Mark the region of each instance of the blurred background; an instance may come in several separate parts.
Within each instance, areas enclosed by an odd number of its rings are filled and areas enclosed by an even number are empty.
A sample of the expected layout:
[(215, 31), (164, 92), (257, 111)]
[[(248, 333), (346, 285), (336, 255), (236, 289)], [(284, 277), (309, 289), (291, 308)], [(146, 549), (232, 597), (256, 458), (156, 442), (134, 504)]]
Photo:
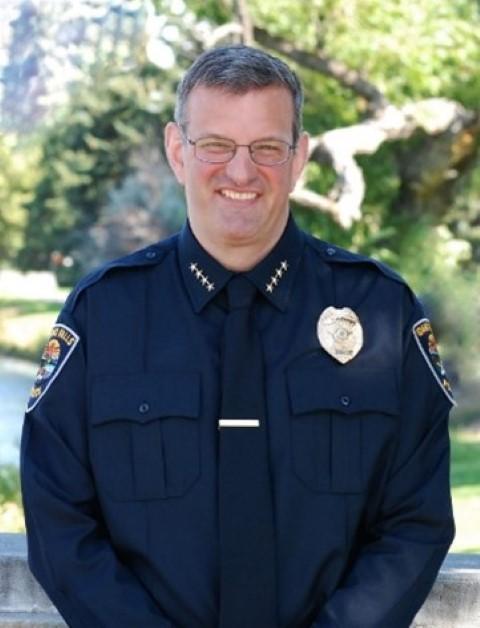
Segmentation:
[(172, 116), (175, 88), (182, 73), (202, 50), (227, 43), (249, 43), (282, 57), (299, 72), (306, 88), (305, 127), (311, 136), (311, 155), (304, 180), (292, 196), (292, 210), (301, 226), (323, 239), (382, 260), (401, 273), (422, 298), (431, 317), (459, 405), (452, 414), (452, 484), (458, 531), (454, 551), (480, 552), (480, 160), (480, 3), (471, 0), (172, 0), (3, 0), (0, 9), (0, 532), (24, 529), (18, 481), (18, 447), (24, 407), (46, 336), (69, 289), (86, 271), (176, 231), (185, 219), (185, 201), (166, 164), (162, 144), (162, 127)]

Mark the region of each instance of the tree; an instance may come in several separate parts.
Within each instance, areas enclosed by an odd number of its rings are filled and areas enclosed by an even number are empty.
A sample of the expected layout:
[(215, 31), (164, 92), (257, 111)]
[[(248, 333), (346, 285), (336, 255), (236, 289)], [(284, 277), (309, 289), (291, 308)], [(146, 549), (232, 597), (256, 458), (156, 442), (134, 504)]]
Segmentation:
[(3, 96), (1, 105), (2, 115), (2, 126), (12, 131), (17, 131), (25, 127), (32, 128), (44, 112), (44, 107), (41, 103), (42, 97), (45, 97), (48, 72), (45, 65), (45, 51), (41, 44), (42, 39), (45, 35), (46, 23), (35, 4), (32, 0), (23, 0), (17, 7), (18, 14), (11, 22), (11, 28), (12, 34), (7, 52), (8, 62), (3, 71)]
[(13, 262), (24, 243), (24, 235), (27, 219), (26, 205), (31, 197), (31, 191), (35, 184), (36, 177), (35, 172), (38, 157), (36, 149), (29, 145), (15, 149), (16, 139), (14, 135), (6, 135), (0, 138), (0, 259), (3, 264)]
[[(112, 208), (121, 206), (128, 217), (134, 195), (140, 204), (138, 165), (133, 159), (143, 145), (161, 144), (160, 125), (172, 112), (174, 83), (198, 54), (210, 46), (242, 41), (259, 46), (285, 58), (301, 74), (306, 90), (305, 125), (311, 136), (310, 158), (305, 176), (291, 198), (298, 221), (318, 236), (387, 261), (407, 276), (416, 290), (438, 294), (451, 282), (459, 283), (458, 270), (467, 278), (463, 298), (475, 283), (480, 253), (479, 223), (480, 219), (478, 166), (480, 73), (480, 21), (478, 4), (465, 0), (439, 4), (437, 0), (387, 0), (298, 0), (189, 0), (184, 3), (154, 0), (156, 11), (145, 24), (145, 52), (160, 68), (142, 60), (111, 74), (94, 71), (83, 89), (74, 93), (71, 105), (45, 136), (41, 177), (29, 208), (30, 218), (22, 261), (23, 265), (48, 266), (51, 250), (74, 254), (99, 220), (104, 229), (117, 215)], [(168, 71), (164, 70), (167, 50), (174, 50), (175, 65)], [(139, 206), (150, 213), (159, 205), (149, 201)], [(155, 98), (160, 104), (152, 115), (151, 105)], [(148, 68), (146, 81), (140, 68)]]
[[(42, 145), (42, 171), (31, 201), (27, 205), (29, 221), (25, 231), (25, 244), (19, 257), (21, 268), (50, 268), (52, 251), (61, 259), (82, 248), (89, 229), (96, 223), (114, 188), (120, 186), (133, 169), (131, 158), (140, 146), (161, 143), (164, 103), (157, 103), (152, 99), (154, 75), (159, 74), (155, 68), (146, 65), (137, 68), (138, 74), (120, 72), (96, 73), (89, 81), (75, 90), (71, 104), (46, 132)], [(89, 267), (79, 256), (73, 257), (73, 265), (64, 279), (72, 281)]]
[[(477, 347), (469, 354), (475, 360), (480, 348), (476, 329), (480, 313), (476, 296), (478, 281), (480, 205), (475, 200), (480, 192), (478, 145), (480, 136), (480, 75), (477, 70), (480, 60), (480, 16), (478, 3), (462, 0), (439, 4), (436, 0), (384, 0), (307, 0), (293, 3), (288, 0), (224, 0), (220, 2), (187, 1), (183, 13), (169, 12), (166, 0), (157, 0), (156, 6), (181, 33), (174, 43), (180, 63), (189, 62), (200, 50), (225, 43), (254, 44), (285, 58), (300, 73), (306, 89), (305, 126), (311, 135), (310, 158), (306, 174), (292, 196), (295, 213), (302, 224), (321, 237), (383, 259), (400, 270), (433, 306), (448, 302), (437, 317), (446, 321), (443, 339), (448, 343), (451, 355), (465, 360), (465, 347)], [(459, 325), (454, 313), (464, 315), (465, 326)]]
[(101, 0), (83, 0), (73, 3), (69, 0), (10, 0), (1, 8), (2, 34), (0, 41), (0, 58), (5, 57), (5, 66), (1, 67), (2, 83), (0, 128), (22, 134), (29, 134), (43, 124), (49, 115), (53, 115), (60, 105), (67, 101), (69, 88), (82, 81), (92, 68), (110, 64), (115, 67), (131, 67), (131, 62), (136, 56), (131, 52), (142, 45), (148, 3), (135, 0), (124, 0), (120, 3)]
[[(414, 5), (406, 0), (389, 0), (380, 4), (374, 0), (320, 0), (305, 2), (241, 0), (234, 2), (208, 3), (188, 2), (184, 12), (193, 11), (197, 18), (185, 39), (195, 43), (193, 50), (232, 41), (254, 43), (281, 55), (297, 66), (307, 85), (306, 123), (312, 135), (310, 161), (322, 169), (331, 168), (335, 176), (335, 183), (323, 195), (314, 189), (322, 184), (313, 167), (292, 196), (297, 204), (328, 214), (345, 230), (362, 219), (369, 166), (360, 167), (358, 155), (375, 155), (386, 143), (392, 143), (390, 154), (398, 182), (396, 197), (390, 205), (413, 218), (426, 213), (442, 219), (451, 204), (455, 183), (468, 171), (477, 154), (480, 120), (477, 104), (480, 88), (477, 65), (480, 60), (480, 20), (477, 5), (465, 0), (457, 0), (439, 8), (436, 0), (421, 0)], [(197, 25), (199, 20), (209, 19), (210, 29)], [(166, 11), (166, 2), (156, 2), (159, 9)], [(170, 18), (180, 24), (177, 15)]]

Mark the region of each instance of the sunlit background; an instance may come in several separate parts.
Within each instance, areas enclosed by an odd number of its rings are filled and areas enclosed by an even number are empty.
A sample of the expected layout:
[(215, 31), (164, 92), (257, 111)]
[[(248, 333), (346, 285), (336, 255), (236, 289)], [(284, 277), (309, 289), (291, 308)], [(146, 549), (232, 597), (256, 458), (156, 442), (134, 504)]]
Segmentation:
[[(18, 480), (18, 449), (23, 410), (45, 337), (70, 287), (85, 273), (97, 265), (177, 231), (186, 216), (183, 195), (167, 168), (162, 147), (162, 128), (172, 115), (176, 82), (200, 51), (222, 43), (253, 43), (283, 57), (300, 73), (306, 89), (305, 126), (317, 147), (308, 166), (304, 193), (295, 196), (291, 207), (300, 225), (322, 238), (381, 259), (404, 275), (423, 299), (434, 325), (459, 404), (452, 417), (453, 462), (452, 481), (458, 531), (454, 551), (480, 552), (480, 282), (480, 173), (478, 151), (480, 132), (480, 4), (471, 0), (382, 0), (122, 0), (2, 0), (0, 16), (0, 530), (19, 531), (23, 526)], [(359, 125), (372, 140), (374, 126), (385, 135), (374, 148), (362, 144), (355, 156), (365, 188), (365, 196), (345, 221), (338, 212), (346, 192), (326, 145), (327, 132)], [(347, 148), (354, 141), (350, 130), (344, 137)], [(385, 107), (389, 104), (390, 117), (383, 128)]]

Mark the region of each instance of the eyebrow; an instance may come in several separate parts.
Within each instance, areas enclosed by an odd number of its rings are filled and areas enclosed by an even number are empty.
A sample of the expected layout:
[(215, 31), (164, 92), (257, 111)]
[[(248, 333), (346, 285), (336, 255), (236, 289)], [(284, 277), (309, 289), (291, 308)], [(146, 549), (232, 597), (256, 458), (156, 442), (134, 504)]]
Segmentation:
[[(234, 142), (236, 144), (235, 140), (224, 135), (216, 133), (207, 133), (200, 134), (196, 139), (213, 138), (223, 139)], [(268, 136), (264, 136), (253, 140), (249, 144), (260, 141), (266, 141), (270, 140), (281, 141), (290, 144), (290, 141), (277, 136), (270, 135)]]

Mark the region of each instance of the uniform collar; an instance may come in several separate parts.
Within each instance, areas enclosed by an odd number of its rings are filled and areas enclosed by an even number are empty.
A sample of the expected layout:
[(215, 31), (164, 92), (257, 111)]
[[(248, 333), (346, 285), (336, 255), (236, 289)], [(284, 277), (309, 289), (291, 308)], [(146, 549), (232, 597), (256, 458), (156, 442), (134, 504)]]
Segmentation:
[(220, 292), (233, 274), (213, 258), (200, 244), (192, 232), (189, 222), (187, 221), (180, 233), (178, 246), (180, 266), (186, 288), (191, 298), (194, 310), (198, 312)]
[[(244, 274), (253, 282), (261, 293), (275, 306), (282, 311), (286, 309), (291, 291), (303, 250), (304, 238), (291, 216), (280, 239), (271, 252), (252, 269)], [(234, 273), (223, 266), (210, 255), (200, 244), (195, 237), (187, 220), (179, 236), (179, 257), (181, 272), (195, 311), (198, 312), (220, 292)]]
[(291, 291), (298, 268), (303, 251), (304, 243), (304, 236), (297, 226), (291, 215), (290, 216), (287, 225), (280, 239), (271, 252), (252, 269), (245, 274), (257, 287), (260, 292), (275, 306), (282, 311), (286, 309), (290, 297)]

